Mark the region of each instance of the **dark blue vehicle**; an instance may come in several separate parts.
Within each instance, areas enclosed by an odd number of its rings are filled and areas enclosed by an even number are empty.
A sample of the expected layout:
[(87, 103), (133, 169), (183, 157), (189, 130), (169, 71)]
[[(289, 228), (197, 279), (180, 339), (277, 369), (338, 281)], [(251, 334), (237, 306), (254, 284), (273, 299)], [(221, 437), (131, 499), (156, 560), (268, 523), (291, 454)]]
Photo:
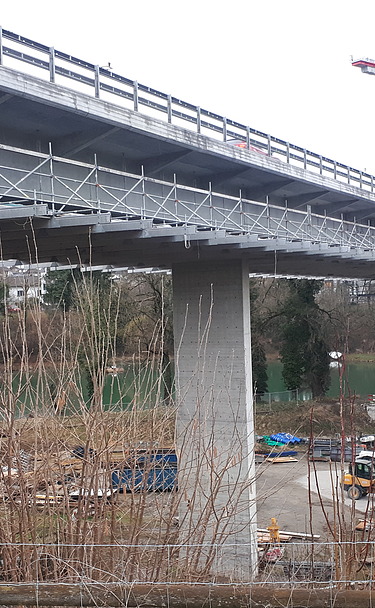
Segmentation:
[(146, 451), (138, 451), (130, 463), (127, 463), (124, 467), (120, 467), (112, 472), (112, 485), (113, 489), (121, 492), (153, 492), (157, 491), (162, 492), (177, 490), (177, 456), (175, 452), (170, 450), (158, 450), (154, 452)]

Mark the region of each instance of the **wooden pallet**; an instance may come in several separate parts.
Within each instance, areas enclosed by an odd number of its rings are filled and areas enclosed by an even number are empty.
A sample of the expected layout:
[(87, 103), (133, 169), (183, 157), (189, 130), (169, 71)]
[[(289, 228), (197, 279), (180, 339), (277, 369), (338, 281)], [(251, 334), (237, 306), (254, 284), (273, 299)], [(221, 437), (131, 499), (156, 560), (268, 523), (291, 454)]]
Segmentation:
[(295, 462), (299, 462), (298, 459), (290, 456), (288, 457), (280, 457), (266, 458), (265, 462), (271, 462), (272, 464), (285, 463)]

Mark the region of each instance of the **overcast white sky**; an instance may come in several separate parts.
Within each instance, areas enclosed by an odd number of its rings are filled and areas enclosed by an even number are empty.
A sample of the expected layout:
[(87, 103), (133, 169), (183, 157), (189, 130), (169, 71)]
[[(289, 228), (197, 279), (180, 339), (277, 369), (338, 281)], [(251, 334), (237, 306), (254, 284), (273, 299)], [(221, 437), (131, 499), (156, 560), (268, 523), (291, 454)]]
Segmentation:
[(174, 1), (170, 0), (109, 0), (105, 1), (67, 0), (60, 2), (20, 0), (9, 3), (4, 0), (0, 10), (0, 23), (2, 27), (97, 64), (104, 65), (109, 61), (116, 72), (192, 103), (360, 169), (375, 173), (374, 137), (375, 77), (362, 74), (360, 70), (351, 66), (350, 57), (375, 57), (375, 0), (360, 0), (236, 0), (222, 2), (207, 0)]

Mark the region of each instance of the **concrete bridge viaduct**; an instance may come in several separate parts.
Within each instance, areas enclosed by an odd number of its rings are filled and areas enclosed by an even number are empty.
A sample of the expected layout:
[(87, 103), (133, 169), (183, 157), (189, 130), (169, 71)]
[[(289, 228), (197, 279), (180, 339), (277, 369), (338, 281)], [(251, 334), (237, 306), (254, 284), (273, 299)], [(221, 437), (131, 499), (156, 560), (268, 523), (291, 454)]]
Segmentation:
[(217, 570), (234, 578), (250, 580), (256, 570), (256, 521), (253, 447), (254, 439), (248, 273), (303, 276), (374, 277), (375, 201), (373, 177), (195, 106), (57, 50), (5, 30), (0, 30), (0, 230), (2, 257), (22, 260), (173, 269), (175, 345), (179, 413), (176, 439), (180, 457), (180, 489), (182, 500), (181, 542), (217, 544)]

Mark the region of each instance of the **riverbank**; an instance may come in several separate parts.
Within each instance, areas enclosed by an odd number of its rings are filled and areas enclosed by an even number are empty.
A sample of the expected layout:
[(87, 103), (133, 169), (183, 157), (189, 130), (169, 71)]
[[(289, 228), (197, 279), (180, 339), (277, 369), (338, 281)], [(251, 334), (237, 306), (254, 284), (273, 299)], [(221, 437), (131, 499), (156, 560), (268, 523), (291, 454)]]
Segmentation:
[(268, 435), (280, 432), (286, 432), (298, 436), (308, 437), (313, 436), (329, 436), (341, 435), (343, 427), (347, 436), (374, 433), (374, 423), (370, 418), (363, 403), (354, 399), (344, 399), (341, 407), (339, 398), (322, 398), (316, 400), (295, 402), (273, 403), (268, 411), (256, 411), (256, 434), (261, 435)]
[[(101, 450), (108, 449), (113, 445), (132, 446), (147, 446), (170, 447), (174, 446), (176, 409), (170, 406), (160, 406), (155, 408), (116, 412), (106, 411), (102, 412), (83, 410), (81, 415), (40, 416), (19, 419), (13, 423), (19, 434), (18, 439), (21, 448), (27, 451), (34, 449), (38, 437), (48, 438), (48, 449), (71, 449), (75, 446), (89, 444), (96, 449), (99, 445)], [(374, 423), (369, 417), (365, 406), (354, 400), (344, 400), (341, 408), (340, 400), (324, 398), (314, 401), (275, 403), (269, 411), (255, 411), (255, 434), (260, 435), (269, 435), (281, 432), (289, 433), (300, 437), (323, 436), (333, 437), (342, 434), (343, 428), (347, 437), (355, 435), (374, 434)]]
[(368, 363), (375, 364), (375, 353), (350, 353), (352, 354), (347, 354), (345, 357), (346, 362), (351, 363)]
[[(370, 363), (375, 364), (375, 353), (371, 352), (366, 352), (360, 353), (357, 352), (353, 353), (347, 353), (345, 356), (345, 363)], [(280, 361), (281, 359), (280, 353), (277, 351), (273, 351), (275, 352), (270, 352), (266, 354), (266, 358), (267, 362)]]

